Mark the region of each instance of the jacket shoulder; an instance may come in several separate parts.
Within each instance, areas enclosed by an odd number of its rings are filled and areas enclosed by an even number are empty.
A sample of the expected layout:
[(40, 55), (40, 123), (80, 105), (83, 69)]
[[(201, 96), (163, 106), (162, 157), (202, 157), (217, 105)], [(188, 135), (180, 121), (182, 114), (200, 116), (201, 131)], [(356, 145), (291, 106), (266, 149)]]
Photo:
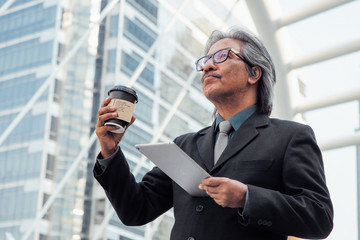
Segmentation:
[(174, 139), (174, 143), (175, 143), (179, 146), (181, 146), (187, 143), (190, 143), (196, 140), (199, 136), (204, 134), (208, 131), (211, 131), (211, 126), (207, 126), (197, 132), (193, 132), (184, 134), (179, 136)]
[(269, 118), (270, 122), (270, 126), (271, 125), (278, 128), (292, 129), (296, 130), (307, 129), (312, 129), (310, 126), (302, 123), (289, 120), (285, 120), (274, 118)]

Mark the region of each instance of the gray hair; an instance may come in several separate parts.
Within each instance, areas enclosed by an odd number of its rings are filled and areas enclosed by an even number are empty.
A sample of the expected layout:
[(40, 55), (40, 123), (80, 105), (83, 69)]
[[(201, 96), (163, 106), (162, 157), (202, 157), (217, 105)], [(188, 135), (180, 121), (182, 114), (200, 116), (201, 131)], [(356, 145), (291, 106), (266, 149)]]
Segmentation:
[[(271, 114), (273, 103), (273, 99), (274, 85), (276, 81), (275, 67), (270, 55), (261, 40), (253, 34), (247, 30), (241, 28), (237, 28), (229, 31), (228, 33), (216, 30), (217, 31), (213, 31), (209, 38), (205, 47), (205, 54), (207, 54), (212, 45), (218, 41), (225, 38), (230, 38), (239, 40), (244, 43), (244, 44), (241, 50), (241, 55), (250, 63), (254, 66), (259, 66), (262, 71), (262, 75), (258, 82), (257, 95), (257, 102), (258, 112), (269, 115)], [(251, 67), (245, 63), (246, 69), (250, 76), (255, 76), (255, 73)]]

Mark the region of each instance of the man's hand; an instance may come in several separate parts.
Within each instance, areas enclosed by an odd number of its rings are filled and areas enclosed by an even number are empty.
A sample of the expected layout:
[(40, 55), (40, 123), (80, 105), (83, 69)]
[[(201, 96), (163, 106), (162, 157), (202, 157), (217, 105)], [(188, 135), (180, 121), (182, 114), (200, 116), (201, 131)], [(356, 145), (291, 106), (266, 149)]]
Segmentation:
[(227, 178), (219, 177), (211, 177), (203, 180), (199, 187), (201, 189), (205, 190), (208, 195), (213, 198), (215, 202), (223, 207), (238, 208), (243, 208), (245, 204), (246, 197), (247, 187), (246, 185), (238, 181)]
[[(98, 112), (98, 119), (96, 127), (96, 132), (101, 148), (101, 153), (104, 158), (108, 158), (116, 151), (117, 147), (123, 136), (125, 132), (118, 134), (110, 132), (110, 130), (114, 130), (119, 127), (109, 125), (105, 126), (104, 124), (106, 120), (117, 117), (116, 107), (112, 106), (108, 106), (111, 99), (107, 97), (102, 104)], [(127, 127), (127, 128), (135, 121), (136, 117), (133, 115), (131, 121)]]

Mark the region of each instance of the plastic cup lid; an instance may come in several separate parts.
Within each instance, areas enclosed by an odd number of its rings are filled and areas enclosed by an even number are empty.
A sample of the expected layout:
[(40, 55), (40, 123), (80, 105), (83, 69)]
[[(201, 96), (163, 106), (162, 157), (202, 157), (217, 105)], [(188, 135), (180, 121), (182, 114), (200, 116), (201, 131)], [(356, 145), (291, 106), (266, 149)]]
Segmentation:
[(110, 95), (110, 92), (115, 91), (122, 91), (127, 92), (131, 94), (135, 97), (136, 101), (137, 104), (138, 100), (138, 97), (136, 91), (132, 89), (125, 86), (119, 85), (115, 85), (113, 88), (108, 91), (108, 95)]

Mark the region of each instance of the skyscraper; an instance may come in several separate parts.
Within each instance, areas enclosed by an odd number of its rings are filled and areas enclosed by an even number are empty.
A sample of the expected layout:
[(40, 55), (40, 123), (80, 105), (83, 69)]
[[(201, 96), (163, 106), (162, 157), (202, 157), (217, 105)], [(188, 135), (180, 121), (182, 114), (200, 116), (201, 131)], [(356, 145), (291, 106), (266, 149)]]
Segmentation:
[[(72, 58), (60, 70), (58, 66), (69, 53), (76, 41), (88, 30), (91, 17), (92, 2), (82, 1), (59, 2), (55, 1), (15, 1), (0, 17), (0, 93), (1, 97), (0, 116), (0, 127), (2, 134), (36, 96), (35, 92), (39, 91), (39, 98), (34, 102), (21, 120), (2, 143), (0, 149), (1, 172), (0, 177), (1, 210), (0, 217), (0, 238), (5, 238), (5, 233), (19, 240), (31, 226), (37, 214), (47, 200), (51, 196), (79, 152), (87, 143), (90, 135), (93, 83), (94, 79), (92, 72), (95, 64), (96, 48), (86, 41)], [(30, 233), (32, 239), (69, 239), (81, 235), (83, 200), (86, 171), (86, 165), (80, 164), (47, 212)], [(51, 75), (56, 71), (56, 76)]]

